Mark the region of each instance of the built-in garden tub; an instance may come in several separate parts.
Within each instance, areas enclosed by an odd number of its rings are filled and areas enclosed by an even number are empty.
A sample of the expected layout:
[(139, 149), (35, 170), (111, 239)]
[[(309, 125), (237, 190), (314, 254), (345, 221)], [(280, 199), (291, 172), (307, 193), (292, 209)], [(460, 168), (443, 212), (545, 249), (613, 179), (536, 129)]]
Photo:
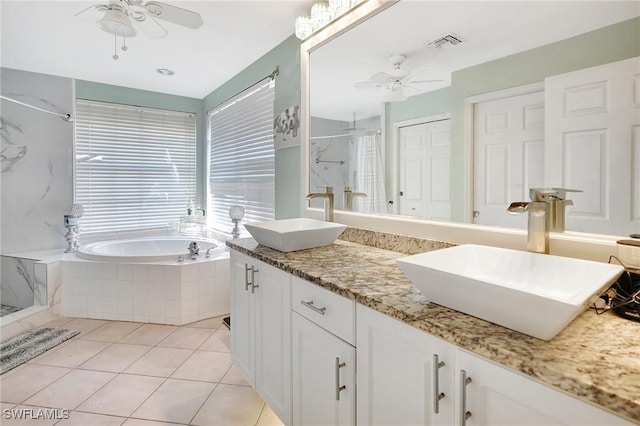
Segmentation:
[[(189, 237), (145, 237), (137, 238), (94, 242), (81, 246), (75, 256), (66, 257), (62, 264), (62, 314), (71, 317), (117, 320), (180, 325), (228, 313), (230, 301), (229, 270), (229, 257), (223, 242), (214, 240)], [(189, 247), (195, 241), (200, 252), (195, 257), (190, 254)]]

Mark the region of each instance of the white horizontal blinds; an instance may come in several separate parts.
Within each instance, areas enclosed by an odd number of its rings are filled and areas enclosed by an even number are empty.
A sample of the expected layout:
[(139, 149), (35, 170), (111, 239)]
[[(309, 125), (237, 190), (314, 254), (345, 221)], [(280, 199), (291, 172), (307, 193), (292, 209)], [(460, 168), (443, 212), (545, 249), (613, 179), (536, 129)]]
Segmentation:
[(228, 214), (230, 206), (239, 205), (245, 208), (245, 216), (242, 222), (273, 220), (275, 216), (274, 202), (275, 160), (273, 121), (274, 113), (275, 83), (271, 80), (255, 85), (208, 113), (209, 154), (208, 177), (209, 194), (208, 207), (210, 226), (224, 230), (231, 228), (231, 222)]
[(188, 202), (196, 198), (196, 117), (189, 113), (150, 109), (131, 106), (77, 99), (76, 104), (76, 175), (75, 179), (76, 201), (84, 206), (84, 216), (81, 220), (82, 231), (92, 233), (146, 229), (166, 226), (185, 213)]

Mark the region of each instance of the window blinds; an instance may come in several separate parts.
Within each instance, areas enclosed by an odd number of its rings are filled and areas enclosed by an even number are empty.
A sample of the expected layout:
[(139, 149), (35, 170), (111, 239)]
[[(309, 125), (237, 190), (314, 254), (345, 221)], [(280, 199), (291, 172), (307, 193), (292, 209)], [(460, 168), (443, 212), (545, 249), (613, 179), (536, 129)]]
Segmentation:
[(271, 220), (275, 218), (274, 202), (275, 160), (273, 121), (274, 113), (275, 85), (273, 79), (250, 88), (208, 113), (208, 134), (209, 150), (208, 173), (208, 213), (210, 226), (227, 231), (232, 227), (228, 213), (231, 206), (239, 205), (245, 208), (244, 222)]
[(196, 118), (194, 114), (77, 99), (76, 104), (76, 167), (75, 180), (76, 202), (83, 205), (85, 213), (80, 222), (84, 232), (97, 233), (146, 229), (166, 226), (185, 213), (188, 202), (196, 198)]

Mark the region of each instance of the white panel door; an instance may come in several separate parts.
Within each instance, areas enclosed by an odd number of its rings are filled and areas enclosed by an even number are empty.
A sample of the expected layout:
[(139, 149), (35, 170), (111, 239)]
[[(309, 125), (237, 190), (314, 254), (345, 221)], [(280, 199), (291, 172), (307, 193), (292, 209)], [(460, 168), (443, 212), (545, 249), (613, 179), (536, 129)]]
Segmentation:
[(451, 144), (451, 122), (447, 119), (399, 128), (400, 153), (399, 158), (399, 212), (403, 215), (419, 217), (434, 220), (450, 220), (450, 166)]
[[(399, 426), (439, 425), (446, 426), (453, 424), (454, 414), (454, 346), (422, 331), (358, 304), (357, 309), (357, 382), (358, 386), (357, 399), (357, 421), (359, 425), (378, 426), (394, 425)], [(444, 363), (441, 367), (435, 368), (434, 355), (438, 356), (438, 363)], [(434, 402), (435, 394), (443, 396)]]
[(545, 185), (583, 190), (570, 195), (575, 205), (567, 210), (566, 225), (567, 230), (622, 235), (640, 231), (640, 135), (640, 57), (551, 77), (545, 80), (546, 106), (545, 162), (546, 166)]
[(544, 92), (536, 92), (474, 104), (474, 211), (479, 212), (473, 222), (479, 224), (524, 228), (528, 225), (526, 215), (515, 216), (507, 214), (506, 210), (511, 201), (529, 201), (529, 188), (544, 186)]

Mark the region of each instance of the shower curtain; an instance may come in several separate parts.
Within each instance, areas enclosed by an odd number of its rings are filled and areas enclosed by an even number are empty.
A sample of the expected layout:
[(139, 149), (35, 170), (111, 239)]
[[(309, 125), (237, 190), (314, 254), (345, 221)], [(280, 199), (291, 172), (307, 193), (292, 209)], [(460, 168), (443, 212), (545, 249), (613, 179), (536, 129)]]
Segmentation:
[(354, 198), (354, 211), (366, 213), (386, 213), (386, 200), (384, 174), (384, 165), (382, 160), (381, 143), (379, 134), (369, 134), (356, 136), (356, 187), (354, 191), (367, 193), (367, 198), (359, 197)]

